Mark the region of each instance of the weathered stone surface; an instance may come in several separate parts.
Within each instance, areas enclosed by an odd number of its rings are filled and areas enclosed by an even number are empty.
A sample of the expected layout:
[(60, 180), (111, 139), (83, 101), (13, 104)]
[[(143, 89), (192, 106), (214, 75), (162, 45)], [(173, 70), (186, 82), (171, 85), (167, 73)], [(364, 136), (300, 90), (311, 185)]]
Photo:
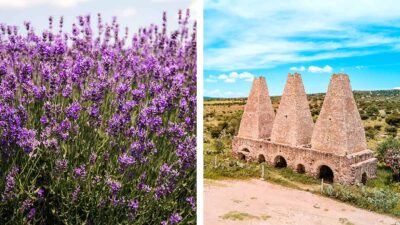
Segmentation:
[(246, 137), (256, 139), (268, 138), (271, 134), (272, 125), (274, 120), (275, 115), (274, 111), (269, 95), (267, 86), (266, 81), (264, 77), (259, 77), (254, 79), (252, 87), (245, 108), (240, 125), (238, 136), (242, 137)]
[[(333, 181), (345, 184), (365, 183), (367, 179), (372, 179), (376, 177), (377, 160), (374, 156), (373, 152), (367, 149), (364, 130), (355, 102), (347, 75), (339, 74), (333, 76), (317, 123), (312, 130), (311, 116), (300, 75), (289, 76), (274, 123), (273, 122), (273, 111), (264, 78), (255, 80), (248, 100), (240, 127), (238, 136), (233, 139), (232, 144), (233, 153), (241, 159), (263, 162), (275, 166), (286, 166), (298, 172), (304, 172), (309, 175), (319, 178), (327, 177)], [(268, 120), (261, 120), (264, 111), (269, 115)], [(265, 139), (268, 135), (268, 130), (272, 133), (271, 140)], [(301, 146), (310, 142), (311, 134), (311, 145)]]
[(273, 142), (286, 144), (294, 146), (310, 144), (313, 128), (313, 121), (304, 87), (302, 82), (301, 75), (296, 73), (295, 75), (289, 74), (285, 87), (273, 125), (271, 137), (271, 141)]
[(348, 76), (345, 74), (334, 74), (331, 79), (327, 94), (326, 94), (320, 114), (314, 128), (311, 142), (312, 148), (325, 152), (329, 152), (340, 155), (344, 155), (353, 153), (367, 149), (364, 127), (358, 111), (356, 103), (354, 99)]

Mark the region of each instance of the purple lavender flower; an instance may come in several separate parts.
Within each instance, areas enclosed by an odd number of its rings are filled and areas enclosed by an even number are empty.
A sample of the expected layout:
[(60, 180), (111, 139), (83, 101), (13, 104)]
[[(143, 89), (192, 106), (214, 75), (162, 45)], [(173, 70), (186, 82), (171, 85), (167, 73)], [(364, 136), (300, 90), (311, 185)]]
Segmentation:
[(193, 211), (196, 211), (196, 202), (193, 196), (189, 196), (191, 197), (187, 197), (186, 200), (191, 206)]
[(72, 103), (69, 107), (67, 107), (65, 111), (66, 115), (69, 119), (76, 120), (78, 119), (81, 108), (80, 104), (77, 102)]
[(96, 161), (97, 157), (97, 154), (94, 152), (92, 152), (89, 159), (90, 164), (94, 165)]
[(64, 160), (66, 159), (62, 160), (56, 160), (56, 162), (55, 163), (58, 171), (65, 171), (67, 169), (68, 165), (68, 160)]
[(118, 160), (120, 164), (121, 168), (125, 168), (129, 166), (134, 164), (135, 163), (135, 159), (134, 161), (133, 157), (128, 156), (126, 153), (123, 153), (122, 155), (118, 157)]
[(120, 182), (112, 180), (108, 180), (107, 183), (109, 186), (113, 194), (117, 193), (121, 188), (122, 186)]
[(179, 223), (182, 219), (182, 217), (177, 213), (173, 213), (170, 217), (170, 219), (169, 219), (171, 223), (171, 224), (175, 224)]
[(3, 195), (3, 200), (7, 200), (12, 198), (14, 194), (14, 192), (13, 191), (16, 183), (15, 178), (19, 171), (19, 169), (18, 168), (14, 166), (10, 171), (6, 177), (6, 181), (5, 188)]
[(167, 166), (169, 165), (165, 163), (161, 166), (160, 171), (163, 176), (164, 176), (168, 174), (171, 170), (172, 166)]
[(75, 188), (75, 189), (73, 193), (72, 194), (72, 201), (76, 201), (79, 193), (81, 192), (81, 189), (79, 185)]
[[(61, 215), (69, 215), (87, 211), (86, 205), (97, 205), (104, 208), (105, 218), (115, 216), (110, 213), (126, 209), (128, 219), (132, 224), (138, 215), (149, 215), (139, 210), (147, 210), (146, 205), (160, 204), (175, 205), (175, 214), (163, 216), (163, 224), (183, 223), (190, 214), (183, 219), (179, 212), (186, 212), (188, 207), (195, 208), (193, 173), (196, 163), (196, 26), (189, 32), (188, 13), (179, 12), (179, 30), (167, 30), (166, 12), (161, 26), (153, 25), (141, 28), (129, 38), (127, 28), (122, 36), (120, 25), (115, 18), (109, 23), (102, 22), (98, 15), (98, 33), (92, 29), (90, 16), (79, 16), (69, 31), (63, 31), (64, 21), (61, 16), (56, 32), (53, 18), (49, 18), (49, 29), (37, 32), (30, 22), (24, 22), (24, 32), (20, 34), (16, 26), (0, 24), (0, 142), (3, 168), (13, 168), (8, 171), (2, 171), (4, 191), (1, 195), (1, 200), (10, 207), (10, 212), (17, 212), (26, 217), (28, 223), (46, 224), (47, 216), (35, 215), (43, 204), (59, 205), (52, 196), (62, 196), (61, 189), (69, 195), (71, 201), (64, 201), (57, 211)], [(16, 161), (25, 167), (23, 175), (13, 166)], [(32, 193), (32, 184), (27, 184), (31, 179), (36, 181), (37, 189)], [(88, 218), (89, 223), (102, 223), (96, 217)], [(140, 207), (138, 202), (146, 199), (146, 204)], [(161, 159), (166, 163), (155, 168)], [(89, 204), (77, 202), (80, 197)], [(128, 223), (115, 218), (118, 223)], [(62, 189), (53, 186), (59, 184)]]
[(39, 199), (43, 199), (45, 190), (43, 189), (45, 188), (39, 188), (37, 191), (37, 195)]
[(75, 177), (80, 178), (82, 178), (86, 176), (86, 170), (85, 165), (82, 165), (74, 169), (74, 171)]
[(48, 122), (48, 117), (44, 115), (42, 116), (41, 116), (40, 120), (41, 124), (45, 125), (48, 124), (49, 120)]
[(136, 211), (139, 207), (139, 201), (136, 199), (132, 199), (128, 201), (128, 208), (133, 211)]
[(39, 144), (39, 141), (36, 140), (36, 131), (32, 130), (29, 130), (25, 128), (21, 128), (18, 135), (18, 139), (17, 143), (26, 153), (30, 153), (32, 151), (36, 149)]
[(36, 214), (36, 209), (35, 208), (31, 208), (27, 216), (28, 221), (29, 220), (32, 220)]

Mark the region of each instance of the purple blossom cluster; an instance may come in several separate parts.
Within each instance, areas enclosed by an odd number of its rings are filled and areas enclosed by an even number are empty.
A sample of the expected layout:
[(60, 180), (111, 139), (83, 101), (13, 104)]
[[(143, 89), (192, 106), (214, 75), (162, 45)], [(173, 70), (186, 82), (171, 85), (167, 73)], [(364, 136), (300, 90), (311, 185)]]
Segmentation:
[[(152, 224), (189, 222), (194, 220), (196, 204), (195, 196), (196, 138), (196, 23), (190, 20), (189, 11), (185, 14), (180, 11), (178, 15), (179, 29), (168, 32), (165, 12), (161, 26), (151, 24), (130, 35), (127, 27), (122, 34), (116, 17), (109, 23), (103, 23), (101, 15), (97, 15), (97, 34), (90, 15), (78, 17), (70, 32), (64, 31), (64, 22), (61, 16), (57, 30), (54, 18), (49, 17), (49, 29), (37, 34), (30, 22), (25, 22), (21, 32), (17, 26), (0, 24), (0, 149), (1, 207), (20, 215), (9, 214), (0, 219), (0, 225), (4, 222), (18, 224), (30, 222), (42, 224), (46, 222), (80, 224), (128, 223), (133, 220), (138, 224)], [(156, 208), (158, 216), (153, 216)]]

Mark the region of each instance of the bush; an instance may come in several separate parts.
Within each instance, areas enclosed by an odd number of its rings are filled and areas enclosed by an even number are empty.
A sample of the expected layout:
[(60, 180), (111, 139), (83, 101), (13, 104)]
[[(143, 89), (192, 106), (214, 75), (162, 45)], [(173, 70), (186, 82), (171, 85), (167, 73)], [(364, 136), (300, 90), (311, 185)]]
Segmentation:
[(393, 138), (389, 138), (378, 144), (376, 151), (377, 153), (377, 158), (381, 161), (383, 162), (384, 160), (385, 154), (388, 149), (400, 149), (400, 141), (397, 139)]
[(374, 125), (374, 129), (377, 129), (375, 130), (380, 131), (382, 127), (383, 126), (379, 124), (375, 124), (377, 125)]
[(367, 106), (366, 111), (365, 109), (367, 115), (371, 117), (374, 116), (376, 117), (379, 113), (379, 111), (377, 107), (373, 105), (368, 107)]
[(210, 131), (211, 137), (215, 139), (220, 137), (221, 131), (219, 126), (214, 127), (210, 128)]
[(342, 201), (351, 203), (359, 207), (360, 207), (379, 212), (389, 212), (397, 206), (399, 201), (399, 195), (395, 192), (383, 189), (370, 188), (362, 186), (362, 187), (353, 186), (335, 185), (325, 185), (323, 189), (323, 194), (329, 197), (333, 197)]
[(376, 136), (377, 131), (373, 129), (369, 129), (367, 130), (366, 131), (366, 137), (369, 139), (375, 139), (375, 134)]
[(386, 165), (387, 166), (391, 168), (394, 174), (395, 180), (399, 181), (400, 179), (400, 148), (395, 149), (393, 148), (391, 149), (387, 149), (384, 156), (384, 161)]
[(216, 153), (218, 153), (219, 154), (224, 152), (225, 147), (224, 143), (220, 140), (215, 140), (214, 143), (214, 147), (216, 151)]
[(400, 125), (400, 114), (396, 113), (397, 114), (392, 114), (385, 119), (386, 123), (390, 125), (395, 127), (399, 127)]
[(385, 130), (389, 136), (396, 137), (397, 135), (397, 128), (392, 126), (388, 127), (385, 129)]

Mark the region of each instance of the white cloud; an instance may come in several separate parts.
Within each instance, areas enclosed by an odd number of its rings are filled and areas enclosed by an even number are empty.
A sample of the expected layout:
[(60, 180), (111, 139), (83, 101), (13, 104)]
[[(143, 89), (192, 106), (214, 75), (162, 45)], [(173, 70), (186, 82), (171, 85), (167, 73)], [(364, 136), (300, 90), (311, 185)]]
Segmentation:
[(58, 0), (60, 1), (54, 0), (4, 0), (0, 0), (0, 8), (4, 9), (5, 8), (25, 8), (33, 6), (42, 5), (50, 5), (62, 8), (66, 8), (75, 6), (81, 3), (88, 1), (89, 0)]
[(115, 14), (119, 17), (123, 17), (127, 18), (128, 17), (132, 17), (136, 15), (137, 13), (136, 9), (131, 7), (127, 7), (129, 8), (120, 9), (115, 11)]
[(400, 87), (395, 87), (392, 89), (396, 90), (400, 90)]
[(304, 71), (305, 69), (305, 67), (303, 66), (299, 67), (291, 67), (290, 70), (293, 71)]
[(245, 95), (244, 93), (235, 91), (223, 91), (219, 89), (215, 89), (213, 90), (204, 90), (204, 96), (211, 97), (231, 98), (242, 97), (246, 96)]
[(222, 80), (227, 83), (235, 83), (237, 79), (240, 79), (244, 81), (252, 82), (254, 78), (254, 75), (248, 72), (236, 73), (238, 72), (232, 72), (227, 75), (228, 74), (220, 74), (220, 75), (216, 77), (217, 76), (210, 75), (209, 78), (216, 78), (220, 80)]
[[(358, 56), (362, 56), (390, 51), (400, 51), (400, 39), (395, 32), (400, 26), (400, 5), (395, 0), (369, 1), (356, 0), (351, 2), (342, 0), (336, 1), (324, 1), (292, 0), (288, 2), (281, 2), (267, 3), (263, 0), (251, 0), (247, 1), (231, 0), (206, 0), (204, 4), (205, 10), (204, 24), (207, 28), (204, 32), (205, 36), (204, 65), (206, 69), (216, 69), (226, 71), (242, 69), (269, 68), (291, 63), (311, 62), (319, 60)], [(375, 27), (389, 27), (381, 32), (375, 29), (365, 29)], [(214, 43), (224, 43), (221, 45), (214, 45)]]
[(355, 66), (356, 69), (362, 69), (366, 68), (366, 66), (358, 65), (360, 66)]
[(327, 65), (325, 67), (311, 66), (308, 67), (308, 71), (312, 73), (332, 73), (333, 69), (331, 66)]
[(205, 78), (205, 82), (210, 83), (215, 83), (218, 81), (214, 79), (207, 78), (206, 80)]

